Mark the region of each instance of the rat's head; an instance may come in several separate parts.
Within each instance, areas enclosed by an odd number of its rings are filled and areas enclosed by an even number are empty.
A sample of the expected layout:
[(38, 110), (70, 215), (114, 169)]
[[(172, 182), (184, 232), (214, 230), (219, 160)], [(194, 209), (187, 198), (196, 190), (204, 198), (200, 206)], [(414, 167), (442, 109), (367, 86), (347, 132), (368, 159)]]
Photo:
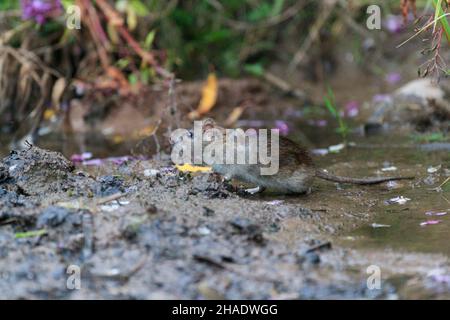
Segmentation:
[(199, 145), (201, 150), (212, 143), (223, 143), (225, 129), (217, 125), (214, 119), (206, 118), (200, 121), (195, 121), (193, 129), (179, 129), (175, 130), (171, 133), (170, 140), (172, 147), (172, 153), (178, 158), (179, 155), (183, 155), (183, 161), (188, 161), (190, 156), (194, 161), (195, 164), (199, 163), (204, 160), (194, 159), (193, 156), (198, 156), (194, 151)]
[(213, 119), (209, 118), (206, 118), (200, 121), (197, 121), (198, 124), (199, 122), (202, 129), (202, 133), (204, 133), (209, 130), (215, 129), (219, 129), (222, 130), (223, 128), (217, 125), (217, 124)]
[(209, 130), (217, 129), (222, 130), (224, 129), (218, 126), (214, 120), (210, 118), (205, 118), (205, 119), (194, 122), (194, 128), (188, 129), (178, 129), (173, 131), (171, 135), (170, 140), (171, 145), (175, 145), (181, 142), (186, 141), (189, 139), (192, 140), (194, 137), (194, 133), (196, 128), (201, 128), (201, 131), (202, 135)]

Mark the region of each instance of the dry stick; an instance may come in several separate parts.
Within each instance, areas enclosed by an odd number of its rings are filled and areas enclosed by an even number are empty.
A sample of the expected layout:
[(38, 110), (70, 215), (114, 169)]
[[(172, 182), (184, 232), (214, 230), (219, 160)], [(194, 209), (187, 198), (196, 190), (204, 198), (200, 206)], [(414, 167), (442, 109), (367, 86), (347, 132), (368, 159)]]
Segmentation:
[(23, 49), (15, 49), (9, 46), (0, 45), (0, 52), (3, 51), (10, 54), (12, 56), (22, 64), (26, 65), (31, 62), (36, 68), (46, 72), (56, 77), (62, 77), (62, 75), (56, 70), (47, 66), (40, 58), (36, 56), (30, 51)]
[(282, 79), (270, 72), (266, 71), (265, 71), (262, 76), (267, 82), (271, 84), (285, 93), (290, 94), (301, 100), (305, 100), (306, 96), (307, 96), (304, 92), (297, 88), (295, 88), (290, 84), (286, 81)]
[(345, 24), (356, 32), (364, 38), (369, 38), (373, 37), (373, 34), (368, 31), (368, 30), (364, 28), (351, 17), (346, 7), (346, 3), (344, 0), (340, 0), (339, 2), (339, 6), (338, 8), (340, 17), (341, 17)]
[(100, 274), (102, 273), (96, 274), (92, 274), (92, 276), (99, 278), (115, 279), (118, 280), (127, 281), (135, 274), (142, 269), (146, 262), (148, 258), (148, 256), (146, 255), (138, 261), (129, 271), (123, 273), (105, 274)]
[(96, 205), (99, 205), (104, 204), (111, 201), (117, 200), (125, 196), (127, 194), (125, 193), (117, 193), (100, 199), (96, 202)]
[(3, 19), (13, 17), (20, 17), (21, 15), (21, 11), (19, 10), (8, 10), (10, 11), (0, 12), (0, 19)]
[(450, 13), (445, 13), (447, 14), (444, 14), (435, 19), (420, 29), (420, 30), (403, 42), (396, 47), (397, 49), (401, 47), (411, 40), (416, 37), (424, 31), (426, 30), (434, 24), (434, 22), (450, 15)]
[(15, 35), (20, 32), (31, 26), (33, 24), (29, 21), (26, 21), (21, 24), (13, 29), (7, 31), (0, 35), (0, 45), (5, 44)]
[(118, 30), (120, 34), (127, 42), (136, 53), (146, 62), (153, 66), (156, 72), (165, 78), (169, 79), (173, 78), (173, 74), (169, 72), (160, 66), (158, 64), (152, 53), (149, 52), (143, 49), (137, 41), (132, 37), (128, 31), (124, 26), (123, 20), (117, 12), (104, 0), (97, 0), (97, 4), (104, 12), (107, 19), (111, 22), (112, 26)]
[(311, 31), (299, 50), (295, 54), (289, 66), (290, 71), (294, 70), (303, 60), (305, 58), (306, 54), (310, 48), (317, 39), (320, 33), (319, 33), (322, 27), (329, 17), (333, 11), (334, 7), (334, 2), (328, 4), (324, 4), (320, 13), (312, 27), (312, 31)]
[[(89, 31), (94, 41), (94, 45), (96, 46), (100, 59), (103, 69), (106, 70), (109, 68), (110, 64), (106, 48), (104, 46), (104, 42), (100, 38), (103, 30), (99, 21), (98, 15), (96, 14), (95, 10), (92, 6), (87, 0), (79, 0), (82, 7), (85, 10), (86, 14), (85, 16), (87, 17), (85, 22), (88, 26)], [(94, 30), (99, 32), (100, 33), (94, 32)]]

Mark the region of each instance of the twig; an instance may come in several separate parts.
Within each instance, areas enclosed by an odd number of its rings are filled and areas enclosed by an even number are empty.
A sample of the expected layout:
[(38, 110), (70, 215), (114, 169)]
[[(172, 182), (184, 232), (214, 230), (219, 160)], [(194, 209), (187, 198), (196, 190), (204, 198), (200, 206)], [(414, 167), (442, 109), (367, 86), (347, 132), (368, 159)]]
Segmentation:
[(120, 34), (124, 39), (130, 46), (141, 58), (145, 62), (150, 64), (155, 70), (159, 74), (163, 77), (169, 79), (173, 78), (173, 74), (169, 72), (160, 66), (157, 62), (152, 53), (149, 52), (143, 49), (137, 41), (132, 37), (128, 31), (124, 26), (123, 20), (117, 12), (104, 0), (97, 0), (97, 4), (104, 13), (108, 21), (117, 29)]
[(290, 94), (301, 100), (305, 100), (306, 98), (306, 94), (302, 91), (294, 87), (286, 81), (277, 76), (270, 72), (266, 71), (262, 74), (263, 79), (277, 88), (287, 94)]
[(397, 49), (401, 47), (405, 44), (411, 40), (416, 37), (424, 31), (426, 30), (434, 24), (435, 20), (439, 20), (450, 15), (450, 13), (445, 13), (447, 14), (444, 14), (435, 19), (423, 27), (417, 32), (412, 36), (400, 44), (396, 47)]
[(10, 41), (10, 40), (13, 36), (31, 26), (33, 24), (29, 21), (27, 21), (22, 23), (13, 29), (7, 31), (0, 35), (0, 45), (6, 44), (6, 43)]
[(319, 15), (311, 28), (312, 29), (309, 34), (307, 38), (304, 42), (300, 48), (295, 54), (288, 68), (292, 71), (302, 62), (310, 48), (314, 43), (320, 35), (320, 31), (323, 26), (328, 19), (332, 12), (335, 6), (335, 2), (334, 1), (330, 2), (323, 4)]
[(117, 193), (100, 199), (95, 203), (98, 205), (104, 204), (111, 201), (117, 200), (125, 196), (127, 194), (125, 193)]
[(0, 52), (3, 51), (10, 54), (12, 56), (22, 64), (27, 65), (31, 61), (36, 69), (40, 69), (56, 77), (63, 77), (61, 73), (54, 69), (49, 67), (37, 56), (32, 52), (22, 48), (18, 49), (15, 49), (9, 46), (5, 46), (0, 44)]

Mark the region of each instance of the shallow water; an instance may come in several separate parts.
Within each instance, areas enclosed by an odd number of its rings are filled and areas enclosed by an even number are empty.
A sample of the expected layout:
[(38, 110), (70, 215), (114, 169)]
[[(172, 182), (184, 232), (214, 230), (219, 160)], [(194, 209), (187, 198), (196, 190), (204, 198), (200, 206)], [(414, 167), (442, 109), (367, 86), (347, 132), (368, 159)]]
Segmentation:
[[(339, 237), (338, 241), (347, 246), (358, 248), (394, 249), (411, 252), (436, 253), (450, 254), (450, 243), (448, 239), (450, 232), (450, 189), (446, 184), (440, 192), (434, 189), (443, 183), (447, 177), (444, 169), (449, 169), (450, 152), (446, 151), (440, 151), (426, 152), (414, 146), (414, 142), (410, 136), (390, 134), (386, 133), (381, 135), (366, 137), (354, 135), (348, 139), (357, 145), (337, 154), (330, 154), (317, 158), (320, 167), (325, 168), (331, 165), (335, 168), (342, 170), (341, 175), (355, 176), (362, 177), (376, 174), (384, 167), (397, 167), (396, 171), (383, 172), (384, 175), (412, 175), (416, 177), (413, 183), (406, 181), (400, 181), (397, 188), (364, 187), (367, 197), (376, 199), (375, 205), (370, 209), (376, 212), (373, 220), (354, 230)], [(400, 196), (412, 199), (404, 204), (389, 204), (385, 201)], [(441, 216), (435, 216), (425, 215), (428, 211), (441, 212), (447, 212)], [(422, 223), (431, 220), (439, 220), (438, 224), (421, 226)], [(432, 174), (428, 172), (428, 168), (442, 166), (439, 170)], [(321, 140), (322, 147), (327, 145), (326, 141)], [(327, 203), (332, 207), (340, 203)], [(373, 227), (372, 224), (385, 226)]]

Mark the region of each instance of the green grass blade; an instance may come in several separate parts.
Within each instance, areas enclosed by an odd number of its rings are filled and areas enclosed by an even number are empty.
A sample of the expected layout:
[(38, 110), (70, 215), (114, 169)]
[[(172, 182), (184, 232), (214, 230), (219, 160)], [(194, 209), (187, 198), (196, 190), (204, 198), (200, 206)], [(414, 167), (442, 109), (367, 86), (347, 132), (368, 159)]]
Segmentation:
[(448, 42), (450, 43), (450, 26), (445, 14), (444, 10), (442, 8), (442, 0), (432, 0), (435, 8), (436, 9), (435, 14), (435, 20), (439, 19), (439, 22), (442, 26)]
[(15, 238), (18, 239), (35, 237), (40, 236), (47, 234), (47, 230), (45, 229), (40, 229), (42, 230), (28, 231), (30, 232), (15, 233)]

